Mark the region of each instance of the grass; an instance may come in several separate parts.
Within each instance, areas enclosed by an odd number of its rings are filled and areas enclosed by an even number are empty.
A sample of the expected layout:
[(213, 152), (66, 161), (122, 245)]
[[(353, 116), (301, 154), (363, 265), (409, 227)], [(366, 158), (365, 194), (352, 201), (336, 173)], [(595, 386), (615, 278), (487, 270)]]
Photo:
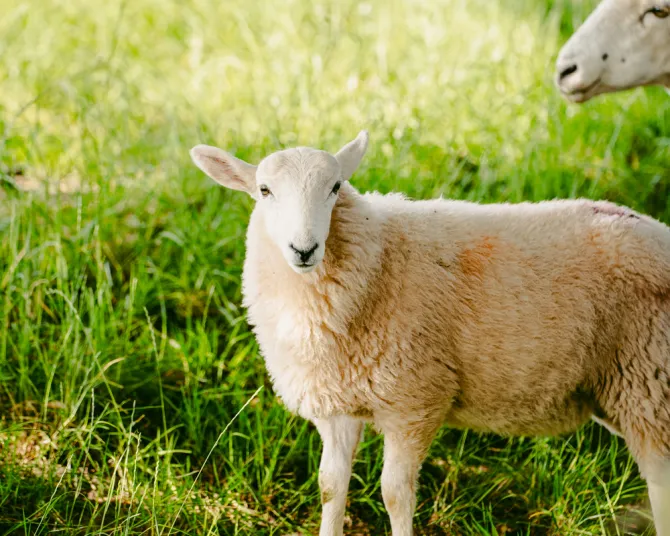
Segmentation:
[[(438, 195), (489, 202), (585, 196), (622, 202), (670, 223), (670, 100), (656, 88), (602, 98), (580, 107), (564, 104), (552, 86), (552, 65), (560, 44), (595, 5), (591, 1), (543, 0), (337, 1), (149, 0), (94, 2), (82, 0), (0, 0), (0, 534), (267, 534), (314, 533), (319, 517), (316, 473), (321, 442), (312, 426), (288, 414), (276, 400), (239, 302), (243, 239), (251, 201), (216, 186), (190, 163), (187, 150), (197, 143), (215, 143), (253, 161), (285, 145), (308, 144), (334, 151), (364, 127), (372, 133), (371, 149), (354, 181), (360, 189), (399, 190), (421, 199)], [(590, 424), (569, 438), (510, 439), (443, 429), (420, 476), (417, 534), (584, 535), (617, 532), (631, 508), (644, 505), (645, 487), (622, 442)], [(380, 496), (381, 438), (369, 431), (356, 459), (350, 495), (348, 530), (353, 534), (388, 534), (389, 527)]]

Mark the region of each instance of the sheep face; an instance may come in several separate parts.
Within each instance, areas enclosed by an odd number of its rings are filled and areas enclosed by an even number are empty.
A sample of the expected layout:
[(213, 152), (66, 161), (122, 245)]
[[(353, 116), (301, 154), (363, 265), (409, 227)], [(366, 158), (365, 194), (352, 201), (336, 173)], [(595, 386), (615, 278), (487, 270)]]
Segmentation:
[(287, 263), (298, 273), (306, 273), (314, 270), (323, 259), (325, 252), (325, 245), (329, 232), (331, 216), (342, 183), (341, 170), (335, 157), (326, 152), (307, 148), (287, 150), (272, 154), (260, 163), (257, 173), (257, 181), (259, 185), (258, 209), (262, 212), (267, 234), (281, 251)]
[(258, 166), (251, 165), (218, 148), (202, 145), (194, 147), (190, 153), (196, 165), (217, 182), (229, 188), (244, 191), (258, 201), (255, 210), (260, 211), (267, 233), (291, 268), (300, 274), (314, 271), (324, 258), (332, 211), (337, 200), (340, 187), (349, 179), (359, 164), (367, 148), (368, 136), (364, 130), (356, 139), (346, 145), (335, 155), (319, 150), (303, 147), (276, 152), (263, 159)]
[(575, 32), (559, 53), (556, 70), (556, 83), (562, 94), (570, 101), (582, 103), (598, 95), (646, 85), (670, 85), (670, 0), (603, 0), (581, 27)]

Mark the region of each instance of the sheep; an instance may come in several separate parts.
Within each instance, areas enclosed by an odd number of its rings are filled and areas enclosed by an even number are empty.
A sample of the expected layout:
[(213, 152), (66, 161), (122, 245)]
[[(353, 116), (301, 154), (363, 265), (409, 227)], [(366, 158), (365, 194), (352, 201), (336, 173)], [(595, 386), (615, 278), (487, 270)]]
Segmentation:
[(670, 88), (670, 0), (603, 0), (585, 22), (572, 36), (560, 51), (556, 66), (556, 83), (563, 96), (573, 102), (582, 103), (600, 94), (616, 92), (640, 86), (661, 85)]
[(587, 200), (561, 200), (532, 203), (486, 205), (445, 199), (412, 201), (399, 194), (360, 193), (348, 182), (365, 154), (369, 135), (364, 131), (335, 154), (304, 147), (282, 150), (264, 158), (257, 168), (216, 147), (197, 145), (190, 153), (195, 164), (220, 185), (247, 193), (257, 201), (248, 225), (243, 273), (243, 301), (276, 392), (289, 410), (314, 423), (324, 443), (318, 478), (322, 503), (321, 536), (341, 535), (352, 462), (365, 423), (372, 423), (384, 436), (384, 461), (381, 479), (382, 495), (394, 536), (411, 536), (418, 474), (431, 443), (442, 424), (507, 435), (554, 435), (573, 431), (592, 417), (624, 437), (647, 482), (658, 534), (670, 536), (670, 230), (663, 224), (623, 206)]

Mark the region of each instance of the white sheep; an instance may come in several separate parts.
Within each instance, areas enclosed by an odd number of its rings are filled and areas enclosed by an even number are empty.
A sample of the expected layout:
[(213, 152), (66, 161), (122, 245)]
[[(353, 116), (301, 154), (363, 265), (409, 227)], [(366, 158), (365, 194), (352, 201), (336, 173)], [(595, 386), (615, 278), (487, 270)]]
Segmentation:
[(321, 536), (341, 535), (352, 461), (365, 422), (373, 423), (385, 436), (382, 493), (394, 536), (411, 536), (418, 471), (441, 424), (502, 434), (543, 435), (571, 432), (593, 416), (624, 437), (647, 480), (658, 534), (670, 536), (670, 231), (665, 225), (622, 206), (587, 200), (485, 205), (447, 200), (411, 201), (400, 195), (359, 194), (348, 182), (365, 153), (369, 137), (364, 132), (334, 155), (310, 148), (287, 149), (268, 156), (256, 168), (217, 148), (200, 145), (190, 151), (195, 164), (219, 184), (246, 192), (257, 200), (248, 228), (243, 278), (244, 302), (276, 391), (290, 411), (314, 422), (324, 442), (319, 477), (323, 509)]
[(599, 94), (614, 92), (645, 85), (663, 85), (670, 89), (670, 0), (603, 0), (580, 28), (572, 36), (560, 51), (557, 62), (556, 82), (563, 95), (572, 102), (584, 102)]

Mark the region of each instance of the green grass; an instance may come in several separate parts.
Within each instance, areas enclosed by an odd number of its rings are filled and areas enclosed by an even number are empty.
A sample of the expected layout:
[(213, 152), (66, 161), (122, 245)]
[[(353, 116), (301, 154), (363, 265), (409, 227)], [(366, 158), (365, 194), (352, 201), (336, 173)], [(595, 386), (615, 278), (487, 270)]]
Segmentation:
[[(334, 1), (150, 0), (95, 2), (84, 0), (0, 0), (0, 493), (0, 534), (265, 534), (314, 533), (320, 516), (316, 474), (321, 442), (312, 426), (288, 414), (276, 400), (239, 303), (243, 239), (252, 201), (216, 186), (191, 164), (187, 150), (197, 143), (215, 143), (253, 161), (281, 147), (306, 144), (334, 151), (365, 127), (371, 132), (371, 149), (354, 181), (360, 189), (399, 190), (418, 198), (442, 196), (491, 202), (585, 196), (622, 202), (670, 223), (670, 100), (656, 88), (602, 98), (580, 107), (565, 105), (552, 86), (553, 61), (560, 45), (594, 3), (551, 0)], [(622, 521), (632, 507), (644, 504), (645, 487), (622, 442), (591, 424), (569, 438), (513, 439), (443, 429), (420, 476), (417, 534), (598, 534)], [(390, 533), (380, 494), (381, 438), (369, 431), (356, 459), (348, 509), (351, 534)]]

